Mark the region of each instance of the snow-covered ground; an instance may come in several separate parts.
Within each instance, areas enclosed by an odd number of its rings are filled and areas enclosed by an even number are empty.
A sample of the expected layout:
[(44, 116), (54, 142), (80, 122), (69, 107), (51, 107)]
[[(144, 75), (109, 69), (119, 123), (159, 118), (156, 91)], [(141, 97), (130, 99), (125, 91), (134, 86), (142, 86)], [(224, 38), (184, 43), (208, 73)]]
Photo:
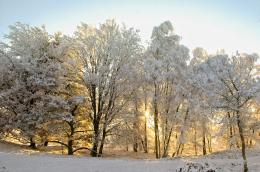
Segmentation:
[[(118, 159), (110, 158), (100, 158), (80, 157), (72, 156), (52, 155), (39, 153), (35, 153), (28, 155), (26, 151), (20, 151), (18, 147), (13, 146), (9, 145), (5, 145), (1, 143), (0, 146), (0, 172), (176, 172), (176, 169), (183, 167), (185, 163), (193, 163), (202, 164), (203, 166), (211, 168), (217, 171), (222, 171), (227, 172), (231, 171), (236, 172), (242, 171), (242, 161), (239, 152), (235, 151), (232, 151), (210, 155), (204, 158), (203, 157), (195, 158), (177, 158), (173, 159), (151, 160)], [(248, 154), (249, 172), (260, 172), (260, 150), (249, 150)]]

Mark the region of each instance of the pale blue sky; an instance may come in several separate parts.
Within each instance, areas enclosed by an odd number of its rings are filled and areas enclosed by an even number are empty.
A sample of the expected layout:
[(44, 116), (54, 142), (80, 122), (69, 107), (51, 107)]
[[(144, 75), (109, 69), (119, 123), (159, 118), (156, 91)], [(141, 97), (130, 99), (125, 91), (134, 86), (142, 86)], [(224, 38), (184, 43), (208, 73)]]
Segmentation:
[(237, 50), (244, 52), (256, 52), (260, 53), (260, 0), (177, 0), (91, 0), (0, 0), (0, 35), (2, 40), (4, 34), (8, 32), (8, 25), (12, 24), (17, 21), (38, 26), (45, 24), (49, 32), (61, 31), (67, 34), (72, 34), (77, 26), (81, 22), (97, 25), (109, 18), (115, 18), (118, 23), (124, 22), (127, 26), (140, 29), (140, 34), (144, 42), (149, 39), (153, 26), (157, 25), (166, 20), (170, 20), (173, 24), (177, 34), (182, 35), (182, 43), (192, 49), (198, 46), (204, 47), (210, 52), (214, 52), (218, 49), (223, 48), (229, 53), (233, 53)]

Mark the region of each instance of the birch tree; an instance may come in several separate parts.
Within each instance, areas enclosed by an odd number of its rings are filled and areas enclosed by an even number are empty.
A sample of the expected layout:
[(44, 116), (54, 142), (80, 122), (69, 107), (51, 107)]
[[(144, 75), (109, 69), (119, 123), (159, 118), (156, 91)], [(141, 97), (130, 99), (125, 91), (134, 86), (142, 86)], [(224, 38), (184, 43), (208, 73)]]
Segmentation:
[[(167, 123), (167, 118), (170, 114), (174, 96), (173, 94), (179, 90), (178, 85), (181, 81), (177, 79), (179, 79), (183, 76), (183, 72), (186, 67), (186, 62), (189, 58), (188, 49), (184, 46), (180, 44), (180, 37), (174, 33), (172, 24), (168, 20), (157, 27), (154, 27), (151, 38), (151, 43), (148, 48), (145, 54), (146, 60), (144, 65), (144, 69), (146, 76), (147, 81), (151, 87), (153, 100), (152, 101), (154, 113), (154, 124), (155, 142), (155, 146), (156, 158), (161, 158), (161, 148), (159, 126), (160, 114), (164, 115), (166, 121), (161, 123)], [(168, 130), (164, 133), (168, 136), (165, 137), (164, 154), (167, 154), (167, 142), (169, 136)], [(164, 106), (160, 108), (159, 104), (163, 102)], [(178, 105), (175, 105), (174, 112)], [(168, 124), (164, 125), (167, 126)]]

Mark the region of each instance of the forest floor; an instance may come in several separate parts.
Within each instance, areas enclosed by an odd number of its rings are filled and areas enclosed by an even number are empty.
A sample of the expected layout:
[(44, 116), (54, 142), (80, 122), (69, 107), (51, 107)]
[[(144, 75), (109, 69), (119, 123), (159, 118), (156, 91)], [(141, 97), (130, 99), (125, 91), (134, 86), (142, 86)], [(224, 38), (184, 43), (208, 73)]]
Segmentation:
[[(211, 169), (215, 170), (217, 172), (237, 172), (242, 171), (242, 161), (240, 151), (237, 150), (220, 152), (206, 156), (178, 158), (170, 158), (157, 160), (153, 159), (135, 159), (132, 157), (125, 157), (122, 159), (118, 157), (95, 158), (78, 156), (71, 156), (50, 154), (45, 152), (33, 151), (25, 147), (9, 143), (0, 142), (0, 172), (175, 172), (186, 166), (187, 164), (194, 167), (194, 171), (196, 172), (195, 167), (198, 169), (203, 166), (202, 172)], [(260, 149), (251, 149), (247, 151), (249, 170), (251, 172), (260, 172)]]

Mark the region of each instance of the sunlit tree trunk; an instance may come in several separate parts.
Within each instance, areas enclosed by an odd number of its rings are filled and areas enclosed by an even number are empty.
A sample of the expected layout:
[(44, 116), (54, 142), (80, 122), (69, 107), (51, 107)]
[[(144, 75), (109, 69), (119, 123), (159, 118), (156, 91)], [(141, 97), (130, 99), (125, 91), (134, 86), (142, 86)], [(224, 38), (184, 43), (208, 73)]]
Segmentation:
[(195, 155), (197, 156), (198, 155), (197, 152), (197, 131), (196, 124), (195, 122), (194, 131), (194, 147)]
[(185, 144), (182, 144), (182, 146), (180, 152), (181, 156), (183, 153)]
[[(166, 126), (166, 132), (168, 132), (168, 134), (167, 133), (165, 134), (164, 143), (164, 148), (163, 157), (167, 157), (168, 155), (169, 147), (172, 134), (173, 130), (173, 125), (172, 125), (169, 132), (168, 131), (168, 129)], [(176, 109), (176, 114), (179, 110), (179, 108), (180, 104)], [(168, 122), (167, 117), (165, 121), (166, 125), (167, 125)], [(168, 115), (168, 110), (167, 113)]]
[(203, 131), (203, 136), (202, 140), (203, 146), (203, 155), (206, 155), (207, 154), (206, 149), (206, 140), (205, 131)]
[(204, 119), (202, 122), (203, 122), (202, 127), (202, 151), (203, 155), (206, 155), (207, 154), (206, 147), (206, 127)]
[(164, 148), (163, 157), (167, 157), (168, 155), (168, 153), (170, 142), (173, 129), (173, 127), (171, 127), (170, 131), (167, 138), (166, 139), (166, 143), (164, 144), (166, 144)]
[[(177, 156), (181, 154), (182, 154), (182, 153), (184, 149), (184, 145), (183, 140), (185, 132), (182, 128), (180, 136), (180, 141), (179, 146), (177, 152)], [(184, 119), (183, 127), (186, 127), (187, 123), (188, 116), (189, 112), (189, 107), (187, 107), (187, 108)]]
[(144, 132), (145, 136), (144, 141), (144, 152), (147, 153), (148, 153), (148, 144), (147, 131), (147, 118), (145, 115), (145, 121)]
[(232, 142), (233, 138), (233, 130), (231, 118), (230, 112), (227, 112), (228, 117), (229, 121), (229, 143), (230, 149), (231, 149), (233, 145), (233, 140)]
[(212, 149), (211, 140), (211, 134), (208, 134), (207, 140), (208, 142), (208, 152), (212, 153)]

